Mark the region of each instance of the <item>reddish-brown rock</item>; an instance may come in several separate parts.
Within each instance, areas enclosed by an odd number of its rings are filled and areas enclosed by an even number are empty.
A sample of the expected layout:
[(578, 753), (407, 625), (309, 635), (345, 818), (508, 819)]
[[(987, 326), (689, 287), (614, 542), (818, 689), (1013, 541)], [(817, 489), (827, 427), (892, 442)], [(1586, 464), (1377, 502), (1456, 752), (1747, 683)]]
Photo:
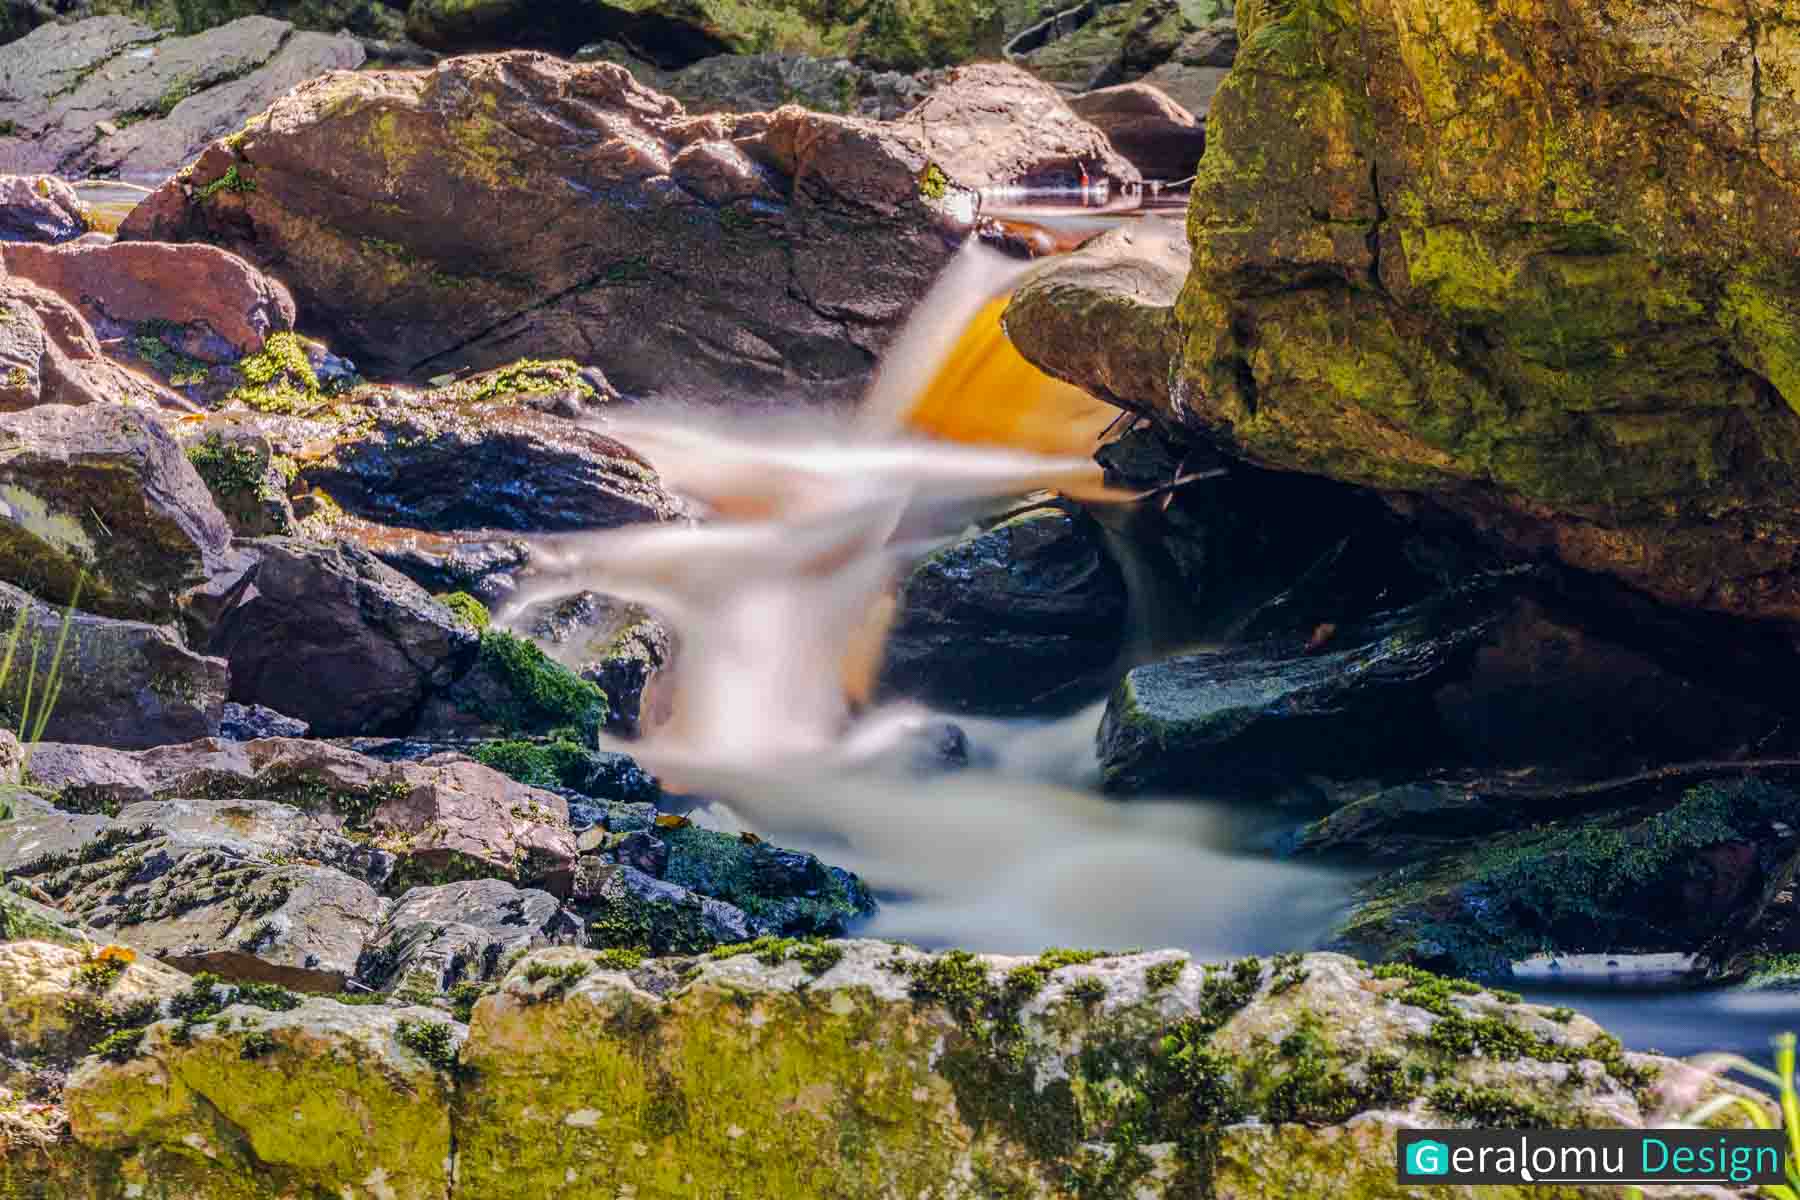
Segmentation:
[(292, 328), (295, 314), (293, 301), (282, 286), (238, 256), (211, 246), (137, 242), (60, 246), (22, 244), (0, 247), (0, 257), (9, 275), (31, 281), (74, 304), (103, 337), (128, 336), (139, 323), (153, 320), (178, 325), (203, 325), (213, 336), (187, 340), (192, 349), (213, 360), (232, 359), (259, 350), (268, 334)]
[[(622, 67), (518, 52), (453, 59), (428, 72), (335, 73), (300, 86), (139, 206), (120, 230), (122, 240), (208, 241), (280, 270), (306, 321), (367, 371), (434, 373), (531, 357), (567, 356), (599, 366), (622, 392), (723, 400), (792, 395), (848, 399), (860, 391), (878, 351), (972, 225), (976, 200), (966, 187), (1011, 178), (1075, 178), (1079, 166), (1128, 178), (1136, 173), (1046, 87), (1006, 67), (959, 71), (943, 99), (900, 122), (882, 123), (785, 108), (773, 114), (687, 116), (676, 101), (638, 85)], [(965, 135), (939, 126), (941, 119), (972, 123)]]
[(1139, 81), (1101, 89), (1072, 98), (1069, 103), (1072, 110), (1104, 133), (1112, 145), (1141, 171), (1146, 178), (1167, 181), (1184, 179), (1193, 174), (1205, 149), (1204, 123), (1156, 86)]
[(42, 404), (81, 405), (103, 402), (180, 405), (180, 401), (169, 392), (104, 357), (94, 331), (78, 311), (60, 297), (24, 279), (0, 276), (0, 412), (17, 411)]

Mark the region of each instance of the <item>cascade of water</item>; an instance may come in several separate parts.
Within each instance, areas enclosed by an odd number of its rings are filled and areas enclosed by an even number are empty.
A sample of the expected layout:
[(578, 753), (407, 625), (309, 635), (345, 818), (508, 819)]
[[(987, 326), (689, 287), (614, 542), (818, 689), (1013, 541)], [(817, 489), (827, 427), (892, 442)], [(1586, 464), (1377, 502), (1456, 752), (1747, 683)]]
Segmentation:
[(626, 748), (674, 789), (711, 802), (701, 821), (750, 828), (854, 868), (887, 899), (874, 930), (892, 936), (1026, 950), (1051, 942), (1179, 944), (1220, 953), (1301, 945), (1325, 929), (1343, 891), (1328, 872), (1247, 858), (1233, 851), (1249, 834), (1225, 806), (1108, 803), (1087, 789), (1097, 708), (1055, 724), (975, 722), (976, 764), (923, 778), (897, 745), (944, 720), (908, 704), (875, 704), (872, 696), (899, 572), (1000, 502), (1042, 489), (1108, 504), (1132, 498), (1106, 488), (1091, 454), (1116, 410), (1035, 370), (1006, 341), (998, 313), (1026, 269), (974, 246), (956, 260), (890, 350), (866, 402), (857, 414), (760, 414), (757, 426), (640, 410), (602, 417), (601, 428), (650, 461), (666, 484), (706, 511), (706, 523), (629, 528), (546, 540), (535, 579), (515, 597), (514, 609), (587, 588), (650, 607), (674, 627), (681, 641), (666, 720)]

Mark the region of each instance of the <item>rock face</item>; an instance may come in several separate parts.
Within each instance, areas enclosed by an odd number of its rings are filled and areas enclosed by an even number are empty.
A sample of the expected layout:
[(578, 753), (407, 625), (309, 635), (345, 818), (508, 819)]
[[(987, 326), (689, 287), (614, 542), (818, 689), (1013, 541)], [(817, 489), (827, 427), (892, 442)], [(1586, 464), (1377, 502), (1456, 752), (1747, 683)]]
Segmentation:
[(232, 699), (242, 703), (263, 703), (306, 721), (322, 734), (371, 732), (410, 723), (434, 686), (448, 686), (474, 659), (477, 638), (415, 584), (359, 548), (345, 545), (324, 548), (281, 537), (254, 542), (258, 563), (217, 622), (211, 649), (232, 664)]
[(238, 257), (212, 247), (138, 243), (66, 246), (15, 245), (0, 249), (0, 261), (9, 275), (31, 281), (74, 305), (103, 338), (130, 335), (142, 323), (206, 326), (197, 348), (204, 350), (209, 340), (225, 343), (206, 358), (210, 361), (232, 360), (261, 350), (268, 334), (293, 328), (295, 306), (283, 287)]
[[(1434, 499), (1515, 544), (1618, 579), (1676, 604), (1789, 620), (1800, 617), (1794, 446), (1800, 443), (1800, 320), (1794, 316), (1796, 230), (1800, 50), (1783, 32), (1779, 5), (1759, 1), (1726, 14), (1695, 4), (1634, 3), (1570, 12), (1537, 2), (1503, 11), (1457, 1), (1424, 22), (1397, 0), (1356, 0), (1329, 6), (1244, 5), (1238, 15), (1245, 46), (1209, 112), (1209, 143), (1189, 214), (1193, 269), (1178, 307), (1183, 345), (1174, 388), (1139, 398), (1171, 424), (1222, 442), (1254, 461)], [(1665, 38), (1671, 20), (1692, 36)]]
[(151, 185), (164, 181), (209, 142), (231, 132), (296, 83), (329, 70), (358, 66), (364, 53), (354, 38), (303, 32), (266, 16), (246, 16), (190, 37), (170, 37), (124, 16), (102, 16), (68, 25), (46, 24), (0, 50), (0, 170), (80, 177), (96, 172)]
[(882, 690), (952, 708), (978, 711), (1043, 710), (1044, 706), (1079, 702), (1087, 689), (1105, 689), (1104, 675), (1122, 649), (1128, 604), (1123, 576), (1105, 548), (1098, 525), (1077, 508), (1039, 507), (1016, 514), (988, 530), (939, 551), (917, 567), (902, 589), (895, 621), (887, 642), (881, 678)]
[(863, 941), (796, 952), (784, 946), (697, 965), (655, 960), (634, 967), (587, 951), (542, 949), (512, 967), (501, 990), (475, 1004), (467, 1029), (422, 1008), (350, 1007), (319, 998), (276, 1013), (244, 1005), (149, 1025), (132, 1056), (83, 1062), (66, 1087), (72, 1141), (0, 1164), (0, 1181), (89, 1179), (79, 1194), (113, 1198), (139, 1169), (197, 1199), (356, 1191), (373, 1176), (395, 1200), (535, 1198), (571, 1189), (602, 1194), (874, 1195), (889, 1187), (952, 1196), (1066, 1197), (1075, 1178), (1154, 1198), (1209, 1194), (1225, 1200), (1267, 1200), (1330, 1187), (1346, 1194), (1392, 1190), (1395, 1130), (1475, 1124), (1498, 1111), (1511, 1123), (1564, 1127), (1642, 1125), (1668, 1097), (1720, 1086), (1668, 1059), (1626, 1053), (1591, 1021), (1420, 974), (1378, 976), (1337, 955), (1199, 966), (1172, 952), (1065, 960), (930, 956)]
[(786, 108), (775, 113), (693, 118), (610, 63), (570, 64), (541, 55), (517, 53), (449, 60), (431, 72), (336, 74), (295, 89), (238, 138), (211, 147), (190, 173), (140, 204), (119, 232), (124, 240), (207, 241), (280, 268), (306, 318), (368, 371), (436, 371), (563, 355), (599, 366), (621, 391), (738, 402), (802, 389), (811, 398), (849, 398), (860, 390), (876, 353), (971, 224), (974, 200), (962, 187), (1015, 175), (1072, 174), (1076, 157), (1098, 162), (1105, 140), (1019, 72), (975, 67), (942, 110), (976, 122), (961, 136), (922, 118), (886, 125)]
[(374, 990), (402, 997), (417, 995), (430, 999), (466, 984), (495, 983), (504, 975), (508, 961), (529, 950), (582, 943), (583, 924), (552, 895), (536, 889), (519, 889), (499, 880), (476, 880), (410, 889), (395, 902), (366, 948), (358, 972), (358, 982)]

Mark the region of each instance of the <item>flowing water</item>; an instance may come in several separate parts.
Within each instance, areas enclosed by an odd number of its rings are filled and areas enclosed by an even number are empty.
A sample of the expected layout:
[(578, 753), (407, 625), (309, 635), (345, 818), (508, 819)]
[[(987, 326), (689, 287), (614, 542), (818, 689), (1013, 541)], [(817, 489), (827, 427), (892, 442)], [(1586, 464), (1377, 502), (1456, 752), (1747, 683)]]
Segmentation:
[[(1110, 529), (1127, 529), (1134, 498), (1105, 488), (1090, 455), (1115, 411), (1036, 371), (1012, 350), (999, 326), (1000, 307), (1026, 268), (973, 246), (955, 262), (893, 348), (861, 411), (842, 420), (806, 410), (748, 425), (640, 409), (602, 419), (599, 427), (635, 448), (711, 518), (705, 524), (639, 527), (545, 542), (540, 573), (516, 598), (514, 610), (584, 587), (644, 604), (672, 623), (682, 643), (665, 722), (625, 748), (695, 803), (695, 819), (721, 829), (747, 829), (859, 872), (883, 903), (864, 933), (925, 944), (1028, 953), (1050, 945), (1183, 947), (1205, 957), (1308, 949), (1320, 943), (1367, 872), (1281, 861), (1270, 846), (1294, 818), (1226, 796), (1114, 802), (1098, 792), (1094, 740), (1100, 705), (1057, 720), (953, 719), (967, 737), (970, 765), (952, 770), (920, 763), (951, 718), (913, 706), (870, 701), (898, 580), (923, 554), (968, 530), (973, 520), (1027, 491), (1051, 488), (1087, 501)], [(1559, 981), (1525, 982), (1527, 995), (1587, 1010), (1632, 1045), (1685, 1055), (1715, 1048), (1761, 1055), (1771, 1033), (1800, 1024), (1796, 1001), (1717, 990), (1624, 988), (1570, 971)], [(1150, 602), (1158, 581), (1132, 564), (1137, 655), (1170, 652)]]

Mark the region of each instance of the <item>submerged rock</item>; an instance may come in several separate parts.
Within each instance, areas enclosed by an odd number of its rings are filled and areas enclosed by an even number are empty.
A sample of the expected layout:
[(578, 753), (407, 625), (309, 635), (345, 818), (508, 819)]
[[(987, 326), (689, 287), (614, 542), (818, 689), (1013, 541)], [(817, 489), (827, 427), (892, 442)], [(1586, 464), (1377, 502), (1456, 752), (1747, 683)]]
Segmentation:
[[(803, 391), (822, 402), (859, 393), (880, 349), (974, 222), (973, 184), (1020, 178), (1074, 179), (1079, 165), (1111, 164), (1105, 139), (1024, 74), (994, 65), (961, 71), (942, 94), (903, 121), (884, 124), (784, 108), (774, 113), (689, 118), (675, 101), (639, 86), (622, 67), (520, 53), (452, 59), (425, 73), (338, 73), (295, 89), (238, 136), (210, 147), (184, 179), (173, 181), (137, 208), (119, 232), (125, 240), (207, 241), (280, 268), (304, 313), (368, 371), (432, 373), (534, 357), (572, 357), (598, 366), (623, 393), (740, 401)], [(1121, 159), (1115, 173), (1136, 177)]]
[(895, 620), (885, 647), (881, 681), (883, 691), (965, 711), (1043, 711), (1046, 706), (1076, 704), (1107, 685), (1106, 674), (1123, 648), (1128, 619), (1126, 585), (1095, 521), (1073, 505), (1031, 508), (935, 553), (916, 568), (901, 590)]

